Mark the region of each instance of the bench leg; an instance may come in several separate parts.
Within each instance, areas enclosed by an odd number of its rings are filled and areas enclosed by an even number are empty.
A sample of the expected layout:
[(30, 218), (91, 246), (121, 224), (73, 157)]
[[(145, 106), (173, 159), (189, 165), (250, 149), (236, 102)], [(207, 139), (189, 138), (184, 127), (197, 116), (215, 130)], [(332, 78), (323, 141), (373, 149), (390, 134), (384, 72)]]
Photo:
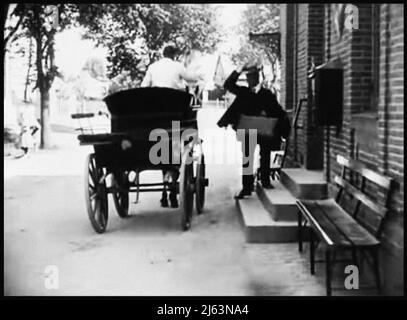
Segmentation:
[(314, 233), (312, 229), (310, 229), (310, 235), (309, 233), (310, 239), (309, 238), (310, 248), (310, 264), (311, 274), (314, 275), (315, 273), (315, 244)]
[(328, 248), (325, 252), (326, 268), (326, 290), (327, 296), (331, 296), (332, 294), (331, 279), (332, 275), (331, 258), (331, 252)]
[(371, 249), (371, 254), (373, 261), (374, 275), (378, 293), (380, 296), (381, 292), (381, 281), (379, 263), (379, 253), (378, 249), (373, 249), (372, 251)]
[(298, 210), (298, 248), (299, 252), (303, 252), (303, 248), (302, 231), (302, 214), (300, 210)]

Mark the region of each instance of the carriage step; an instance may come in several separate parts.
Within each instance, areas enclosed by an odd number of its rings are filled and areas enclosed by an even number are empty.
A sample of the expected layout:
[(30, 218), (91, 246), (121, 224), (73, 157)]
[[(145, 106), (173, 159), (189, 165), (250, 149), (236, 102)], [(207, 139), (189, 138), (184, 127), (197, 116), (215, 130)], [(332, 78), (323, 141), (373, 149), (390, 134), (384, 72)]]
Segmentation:
[(280, 181), (272, 181), (273, 189), (266, 189), (262, 188), (261, 184), (262, 183), (258, 182), (256, 190), (257, 193), (264, 206), (271, 216), (274, 221), (297, 221), (297, 211), (296, 198), (282, 185)]
[(245, 233), (246, 241), (249, 243), (280, 243), (293, 242), (297, 241), (297, 222), (291, 221), (277, 221), (273, 220), (268, 212), (265, 208), (256, 194), (254, 194), (250, 197), (237, 200), (237, 205), (241, 215), (241, 219)]

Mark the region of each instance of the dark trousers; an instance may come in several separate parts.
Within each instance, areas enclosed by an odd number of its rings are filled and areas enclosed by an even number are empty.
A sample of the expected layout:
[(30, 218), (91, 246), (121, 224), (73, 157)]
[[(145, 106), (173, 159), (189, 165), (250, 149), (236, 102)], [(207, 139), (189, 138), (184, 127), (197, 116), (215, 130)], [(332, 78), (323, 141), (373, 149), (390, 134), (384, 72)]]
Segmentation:
[[(163, 177), (163, 181), (168, 183), (168, 188), (170, 192), (170, 199), (176, 199), (177, 195), (177, 182), (180, 175), (180, 173), (178, 169), (175, 169), (171, 170), (162, 170)], [(167, 198), (167, 190), (165, 187), (162, 193), (162, 199)]]
[(253, 175), (254, 161), (254, 154), (257, 143), (260, 148), (259, 152), (260, 156), (260, 173), (262, 181), (268, 181), (270, 173), (270, 159), (271, 151), (276, 149), (275, 143), (273, 141), (257, 138), (255, 142), (250, 143), (250, 133), (245, 133), (244, 137), (244, 141), (238, 138), (241, 142), (242, 158), (242, 184), (244, 189), (247, 190), (253, 191), (253, 185), (254, 179)]

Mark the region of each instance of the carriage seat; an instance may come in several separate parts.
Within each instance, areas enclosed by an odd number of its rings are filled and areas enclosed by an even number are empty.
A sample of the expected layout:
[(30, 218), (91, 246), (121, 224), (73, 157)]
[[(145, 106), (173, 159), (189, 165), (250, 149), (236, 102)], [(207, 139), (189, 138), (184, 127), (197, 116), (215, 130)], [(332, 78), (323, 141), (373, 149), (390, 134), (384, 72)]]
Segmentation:
[(141, 113), (158, 113), (163, 112), (186, 113), (191, 110), (191, 103), (193, 96), (187, 92), (169, 88), (153, 87), (146, 87), (144, 88), (136, 88), (117, 92), (111, 95), (107, 96), (104, 100), (110, 112), (113, 116), (135, 116)]
[(111, 95), (107, 96), (104, 100), (111, 115), (112, 126), (112, 132), (120, 132), (132, 130), (136, 126), (167, 127), (171, 126), (171, 121), (178, 120), (182, 122), (192, 122), (196, 121), (196, 112), (191, 107), (193, 96), (187, 92), (169, 88), (153, 87), (146, 87), (144, 88), (136, 88), (117, 92)]

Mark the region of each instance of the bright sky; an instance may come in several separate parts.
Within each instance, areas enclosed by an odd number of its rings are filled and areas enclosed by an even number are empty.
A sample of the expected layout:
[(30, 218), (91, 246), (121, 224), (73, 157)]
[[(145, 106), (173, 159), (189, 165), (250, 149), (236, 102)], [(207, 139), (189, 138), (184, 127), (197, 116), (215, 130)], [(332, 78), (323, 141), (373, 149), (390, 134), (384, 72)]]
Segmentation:
[(246, 9), (247, 5), (247, 4), (238, 3), (240, 4), (227, 3), (229, 4), (217, 4), (218, 7), (219, 5), (219, 11), (222, 18), (221, 22), (225, 27), (236, 25), (240, 20), (240, 16), (242, 12)]
[[(242, 13), (248, 5), (246, 4), (217, 4), (219, 12), (219, 21), (222, 26), (226, 29), (230, 29), (236, 26), (240, 22)], [(233, 33), (229, 33), (227, 40), (224, 44), (220, 46), (220, 51), (227, 52), (234, 48), (238, 45), (238, 39)]]
[(95, 48), (93, 43), (88, 40), (83, 40), (80, 33), (80, 30), (77, 29), (73, 30), (68, 30), (56, 35), (56, 62), (60, 69), (68, 76), (73, 75), (77, 75), (88, 58), (93, 57), (97, 57), (106, 58), (107, 52), (105, 49)]

